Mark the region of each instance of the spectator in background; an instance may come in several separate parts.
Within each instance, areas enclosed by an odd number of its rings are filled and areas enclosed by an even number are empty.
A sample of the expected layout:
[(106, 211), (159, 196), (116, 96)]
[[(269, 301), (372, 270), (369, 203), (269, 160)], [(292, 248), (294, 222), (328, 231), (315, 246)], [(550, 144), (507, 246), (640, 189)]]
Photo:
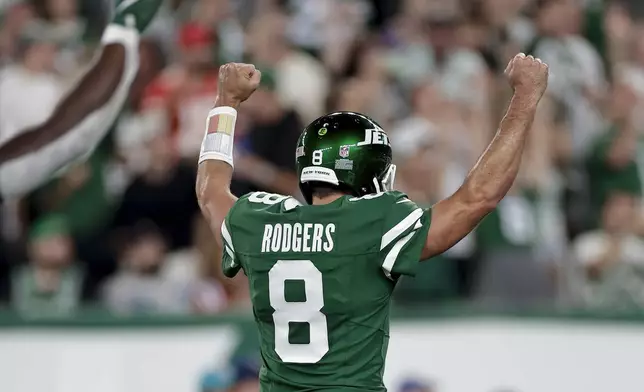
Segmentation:
[(533, 43), (526, 48), (529, 53), (549, 64), (551, 76), (549, 82), (548, 93), (565, 106), (569, 119), (569, 131), (571, 135), (573, 154), (577, 162), (583, 161), (594, 139), (602, 130), (602, 120), (598, 105), (606, 89), (605, 71), (602, 60), (598, 52), (585, 38), (580, 35), (583, 16), (582, 2), (575, 0), (536, 0), (537, 9), (536, 22), (538, 34)]
[(418, 86), (412, 94), (411, 104), (412, 112), (410, 116), (394, 124), (391, 131), (391, 136), (395, 141), (392, 146), (397, 167), (396, 182), (396, 187), (409, 195), (411, 199), (421, 204), (428, 205), (439, 199), (442, 192), (443, 166), (448, 158), (441, 146), (441, 135), (438, 122), (441, 112), (447, 104), (433, 83), (429, 81)]
[(86, 161), (74, 164), (61, 177), (51, 181), (29, 196), (27, 200), (32, 218), (43, 214), (54, 213), (59, 214), (65, 217), (76, 246), (76, 251), (80, 259), (86, 263), (87, 279), (84, 294), (86, 298), (95, 298), (97, 288), (103, 278), (114, 271), (114, 259), (108, 243), (110, 224), (116, 207), (109, 195), (106, 174), (109, 156), (109, 150), (104, 146), (100, 146)]
[(477, 49), (485, 60), (490, 70), (498, 74), (502, 72), (507, 62), (513, 55), (529, 45), (534, 38), (535, 30), (531, 20), (521, 14), (522, 8), (527, 2), (510, 0), (479, 0), (473, 2), (469, 10), (470, 23), (459, 34), (466, 35), (465, 39), (472, 43), (471, 47)]
[[(435, 84), (429, 81), (418, 86), (412, 95), (412, 115), (398, 122), (389, 133), (395, 141), (392, 146), (397, 167), (396, 188), (408, 194), (412, 200), (423, 206), (431, 206), (443, 193), (447, 178), (448, 166), (462, 157), (467, 160), (469, 140), (459, 140), (463, 143), (451, 144), (459, 138), (449, 138), (451, 130), (443, 114), (449, 104), (441, 95)], [(459, 287), (455, 262), (441, 255), (432, 259), (431, 263), (421, 263), (414, 279), (402, 278), (396, 289), (396, 300), (408, 303), (424, 303), (444, 300), (455, 296)]]
[(409, 88), (420, 82), (429, 75), (436, 83), (442, 94), (447, 98), (467, 106), (473, 105), (476, 107), (484, 104), (489, 94), (487, 86), (487, 69), (483, 58), (474, 50), (468, 48), (458, 35), (464, 20), (458, 0), (428, 2), (406, 1), (398, 22), (401, 26), (395, 30), (396, 44), (389, 62), (389, 68), (395, 78)]
[(144, 94), (140, 115), (146, 118), (155, 124), (154, 128), (167, 132), (173, 143), (172, 147), (181, 158), (193, 160), (197, 157), (204, 130), (204, 118), (213, 105), (213, 98), (216, 94), (218, 71), (217, 49), (219, 45), (219, 38), (209, 26), (204, 26), (196, 22), (189, 22), (181, 27), (178, 41), (180, 62), (169, 66), (156, 80), (149, 85)]
[[(145, 39), (140, 42), (139, 49), (140, 62), (139, 70), (130, 90), (129, 104), (119, 118), (115, 127), (114, 138), (115, 148), (120, 161), (115, 163), (114, 168), (122, 169), (124, 177), (144, 171), (147, 164), (145, 154), (141, 154), (141, 150), (146, 150), (146, 144), (160, 133), (167, 133), (165, 122), (166, 115), (160, 107), (155, 110), (144, 106), (145, 102), (144, 97), (148, 92), (148, 87), (164, 69), (166, 60), (160, 45), (154, 41)], [(114, 193), (120, 197), (123, 189), (115, 187), (119, 192)]]
[(220, 64), (233, 61), (238, 62), (242, 60), (244, 53), (245, 41), (244, 32), (234, 13), (234, 1), (226, 0), (197, 0), (192, 12), (192, 18), (197, 23), (202, 26), (212, 29), (219, 38), (215, 56)]
[(453, 100), (467, 106), (479, 107), (485, 104), (489, 93), (487, 87), (487, 69), (483, 58), (476, 52), (459, 43), (458, 38), (458, 32), (462, 22), (462, 16), (454, 10), (444, 13), (432, 14), (427, 22), (431, 63), (430, 73), (436, 80), (446, 98)]
[(641, 131), (644, 126), (644, 24), (639, 24), (633, 30), (634, 32), (632, 42), (630, 42), (632, 50), (629, 51), (631, 57), (621, 65), (623, 66), (617, 70), (617, 81), (630, 86), (635, 94), (637, 100), (634, 112), (635, 117), (633, 119)]
[[(191, 306), (192, 312), (198, 314), (214, 314), (226, 309), (229, 305), (234, 306), (240, 300), (234, 294), (244, 288), (243, 279), (235, 279), (235, 284), (231, 284), (228, 279), (224, 279), (220, 266), (220, 256), (212, 232), (203, 218), (199, 217), (195, 221), (193, 233), (193, 247), (179, 250), (169, 254), (162, 272), (164, 276), (173, 281), (184, 284), (188, 287), (188, 295)], [(248, 299), (248, 293), (244, 296)]]
[(323, 65), (313, 57), (303, 52), (293, 49), (287, 39), (286, 31), (288, 19), (285, 15), (273, 12), (269, 14), (259, 15), (251, 23), (248, 29), (247, 42), (250, 59), (260, 70), (269, 69), (274, 71), (275, 91), (282, 105), (294, 109), (305, 124), (311, 121), (324, 113), (329, 89), (327, 72)]
[(64, 86), (59, 78), (54, 72), (54, 62), (57, 52), (57, 45), (45, 36), (35, 36), (32, 32), (23, 30), (19, 40), (17, 54), (18, 61), (4, 69), (0, 70), (0, 140), (7, 140), (16, 135), (18, 131), (43, 122), (50, 116), (64, 91)]
[(495, 304), (518, 304), (522, 305), (539, 303), (553, 298), (555, 291), (554, 283), (551, 277), (549, 265), (538, 258), (539, 233), (540, 227), (538, 204), (539, 200), (538, 190), (531, 183), (516, 184), (493, 212), (484, 219), (476, 230), (477, 248), (479, 255), (479, 273), (475, 285), (475, 295), (479, 300)]
[(299, 116), (295, 111), (285, 106), (278, 98), (276, 90), (276, 81), (270, 70), (264, 69), (262, 73), (262, 85), (245, 104), (245, 108), (248, 112), (251, 121), (245, 137), (241, 142), (241, 147), (235, 152), (240, 154), (235, 163), (235, 177), (231, 188), (235, 194), (242, 195), (246, 193), (259, 190), (289, 195), (299, 195), (298, 181), (295, 175), (295, 159), (292, 152), (295, 148), (303, 126)]
[(592, 220), (589, 225), (596, 228), (600, 220), (599, 214), (608, 194), (615, 190), (624, 191), (633, 194), (641, 194), (642, 186), (637, 164), (638, 150), (642, 150), (639, 143), (641, 137), (633, 120), (633, 109), (637, 99), (629, 86), (617, 82), (612, 88), (606, 116), (609, 121), (609, 125), (605, 132), (593, 141), (586, 164), (589, 177), (589, 190), (591, 206), (590, 215)]
[(58, 70), (65, 73), (68, 76), (74, 77), (79, 65), (78, 60), (79, 51), (82, 49), (82, 40), (85, 29), (85, 22), (80, 16), (78, 0), (40, 0), (34, 2), (41, 17), (29, 26), (35, 33), (53, 40), (60, 45), (60, 50), (56, 59), (56, 65)]
[[(16, 62), (0, 69), (0, 143), (17, 136), (20, 131), (43, 122), (50, 116), (64, 91), (64, 86), (58, 75), (54, 73), (54, 61), (57, 51), (57, 45), (44, 37), (34, 36), (31, 31), (23, 29), (19, 32), (20, 25), (31, 17), (31, 12), (29, 8), (16, 6), (6, 17), (17, 17), (0, 28), (0, 36), (5, 34), (12, 39), (15, 33), (17, 39), (11, 48), (7, 47), (7, 51), (15, 51), (16, 56)], [(1, 250), (4, 256), (8, 256), (10, 248), (8, 242), (18, 241), (22, 227), (22, 215), (18, 203), (10, 202), (4, 205), (0, 211), (2, 225), (4, 230), (10, 229), (7, 243), (2, 241)]]
[(151, 139), (144, 150), (139, 153), (145, 156), (144, 171), (136, 176), (124, 193), (115, 216), (114, 226), (120, 228), (129, 227), (143, 220), (149, 220), (156, 225), (167, 240), (170, 249), (178, 249), (190, 246), (193, 221), (197, 214), (198, 208), (194, 191), (195, 171), (194, 164), (180, 162), (172, 150), (171, 140), (164, 134), (160, 134)]
[(386, 130), (396, 117), (405, 112), (405, 104), (399, 92), (390, 81), (386, 64), (385, 50), (374, 42), (364, 42), (356, 48), (352, 59), (355, 64), (353, 75), (345, 81), (342, 89), (338, 92), (339, 98), (334, 110), (345, 110), (359, 112), (372, 117), (378, 121)]
[(350, 53), (356, 41), (363, 38), (365, 25), (370, 15), (371, 8), (367, 1), (361, 0), (348, 1), (340, 0), (289, 0), (288, 5), (291, 15), (288, 25), (288, 34), (292, 42), (300, 48), (320, 59), (333, 75), (341, 76), (349, 60)]
[(7, 5), (3, 8), (0, 5), (0, 65), (4, 65), (16, 54), (19, 37), (25, 26), (29, 21), (33, 20), (35, 13), (32, 7), (28, 4), (19, 3)]
[(22, 315), (29, 318), (40, 317), (46, 318), (70, 316), (80, 304), (84, 273), (79, 269), (74, 256), (72, 242), (67, 224), (63, 216), (48, 216), (42, 218), (32, 226), (29, 243), (29, 264), (16, 268), (12, 275), (11, 283), (11, 298), (12, 306)]
[(185, 285), (167, 278), (161, 273), (167, 257), (166, 251), (167, 247), (161, 232), (152, 224), (145, 222), (139, 222), (124, 234), (128, 237), (119, 261), (120, 271), (106, 282), (104, 289), (104, 302), (108, 309), (117, 314), (127, 315), (146, 314), (183, 314), (188, 313), (190, 309), (185, 290)]
[(640, 307), (644, 305), (644, 241), (633, 233), (633, 225), (636, 218), (635, 209), (638, 204), (636, 197), (632, 194), (621, 192), (612, 192), (607, 195), (602, 212), (602, 223), (599, 229), (580, 235), (573, 243), (574, 256), (581, 270), (581, 299), (587, 304), (615, 309), (615, 307)]
[(551, 150), (552, 123), (545, 121), (544, 107), (533, 124), (533, 130), (528, 137), (526, 149), (519, 174), (513, 186), (495, 210), (484, 219), (476, 230), (476, 242), (478, 257), (477, 276), (475, 280), (475, 292), (479, 299), (498, 303), (521, 304), (541, 303), (552, 299), (556, 291), (553, 275), (556, 270), (555, 266), (567, 255), (567, 244), (565, 239), (564, 218), (560, 211), (560, 191), (556, 179)]

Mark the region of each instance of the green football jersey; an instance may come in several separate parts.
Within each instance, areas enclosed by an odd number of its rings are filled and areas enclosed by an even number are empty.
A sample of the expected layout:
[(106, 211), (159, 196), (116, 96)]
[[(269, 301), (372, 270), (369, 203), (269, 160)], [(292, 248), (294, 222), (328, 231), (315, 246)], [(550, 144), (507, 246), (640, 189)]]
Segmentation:
[(248, 277), (254, 315), (259, 331), (263, 366), (260, 375), (262, 392), (313, 391), (385, 391), (382, 378), (389, 337), (389, 321), (390, 299), (398, 276), (415, 274), (430, 224), (430, 212), (420, 208), (403, 194), (395, 191), (368, 195), (361, 198), (345, 196), (325, 205), (302, 205), (292, 197), (258, 192), (241, 197), (230, 211), (222, 227), (224, 247), (223, 268), (225, 276), (234, 277), (241, 268)]

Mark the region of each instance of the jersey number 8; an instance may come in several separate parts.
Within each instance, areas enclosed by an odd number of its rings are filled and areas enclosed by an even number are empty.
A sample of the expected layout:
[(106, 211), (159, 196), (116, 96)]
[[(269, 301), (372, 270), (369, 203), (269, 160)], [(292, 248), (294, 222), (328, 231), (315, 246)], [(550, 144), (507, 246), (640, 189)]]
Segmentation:
[[(269, 295), (270, 303), (274, 310), (273, 317), (275, 329), (275, 351), (284, 363), (318, 363), (329, 350), (327, 320), (321, 310), (324, 305), (322, 274), (310, 260), (279, 260), (270, 270), (268, 274), (269, 282)], [(285, 280), (295, 280), (304, 281), (306, 301), (302, 302), (287, 302), (285, 298)], [(308, 344), (290, 344), (289, 339), (289, 324), (295, 322), (308, 323), (310, 336)]]

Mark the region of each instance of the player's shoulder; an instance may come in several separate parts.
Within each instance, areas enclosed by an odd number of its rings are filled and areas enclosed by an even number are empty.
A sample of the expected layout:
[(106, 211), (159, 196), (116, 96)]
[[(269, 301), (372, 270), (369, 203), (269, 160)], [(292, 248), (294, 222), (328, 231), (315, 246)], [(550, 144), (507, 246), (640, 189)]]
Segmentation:
[(291, 211), (301, 204), (298, 200), (291, 196), (259, 191), (246, 194), (238, 199), (233, 207), (236, 211), (235, 215), (244, 214), (254, 214), (271, 213), (271, 214)]
[(347, 203), (352, 210), (356, 210), (356, 214), (360, 216), (369, 216), (371, 220), (379, 221), (378, 225), (385, 228), (396, 224), (409, 216), (409, 219), (417, 219), (422, 215), (424, 210), (421, 208), (404, 193), (399, 191), (387, 191), (378, 193), (370, 194), (360, 197), (349, 198)]
[(406, 194), (402, 192), (393, 190), (395, 191), (389, 191), (370, 194), (365, 195), (361, 197), (352, 197), (348, 199), (350, 203), (358, 203), (368, 205), (372, 207), (376, 205), (393, 205), (397, 204), (415, 206), (417, 205), (414, 202), (410, 200)]
[[(408, 197), (405, 193), (398, 191), (389, 191), (370, 195), (357, 199), (358, 198), (349, 199), (358, 202), (363, 202), (365, 207), (371, 216), (377, 216), (381, 223), (381, 227), (386, 231), (391, 231), (392, 228), (401, 229), (410, 229), (423, 224), (427, 217), (426, 210), (422, 208)], [(371, 202), (375, 204), (365, 204)]]

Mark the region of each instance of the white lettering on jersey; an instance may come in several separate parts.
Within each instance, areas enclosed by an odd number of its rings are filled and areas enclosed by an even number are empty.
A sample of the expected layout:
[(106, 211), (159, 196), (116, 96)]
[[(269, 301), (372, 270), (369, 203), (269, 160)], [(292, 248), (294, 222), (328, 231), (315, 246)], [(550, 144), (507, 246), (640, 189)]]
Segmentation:
[(364, 200), (369, 200), (377, 198), (385, 194), (384, 192), (376, 192), (378, 193), (368, 194), (367, 194), (361, 197), (354, 197), (349, 199), (350, 202), (354, 202)]
[(372, 129), (365, 129), (365, 140), (357, 143), (357, 147), (358, 146), (373, 144), (390, 145), (388, 137), (384, 130), (378, 127)]
[(299, 252), (301, 251), (302, 241), (302, 224), (300, 223), (295, 223), (293, 226), (293, 230), (292, 251), (295, 252)]
[(334, 245), (332, 233), (333, 235), (335, 232), (335, 224), (330, 224), (326, 225), (325, 232), (325, 237), (326, 241), (323, 246), (325, 252), (329, 252), (333, 250)]
[(280, 223), (276, 224), (265, 224), (261, 247), (261, 253), (278, 252), (284, 253), (289, 252), (331, 252), (334, 247), (334, 236), (336, 228), (334, 223), (326, 224), (296, 223), (292, 224), (288, 223)]
[(303, 252), (309, 252), (311, 251), (310, 246), (311, 233), (310, 232), (314, 224), (306, 223), (304, 225), (303, 239), (303, 243), (302, 247)]
[(271, 251), (273, 252), (277, 252), (281, 249), (282, 226), (281, 224), (277, 224), (274, 226), (273, 233), (271, 243)]
[(268, 252), (270, 251), (271, 239), (273, 228), (270, 224), (266, 224), (264, 230), (264, 232), (262, 242), (262, 252)]

